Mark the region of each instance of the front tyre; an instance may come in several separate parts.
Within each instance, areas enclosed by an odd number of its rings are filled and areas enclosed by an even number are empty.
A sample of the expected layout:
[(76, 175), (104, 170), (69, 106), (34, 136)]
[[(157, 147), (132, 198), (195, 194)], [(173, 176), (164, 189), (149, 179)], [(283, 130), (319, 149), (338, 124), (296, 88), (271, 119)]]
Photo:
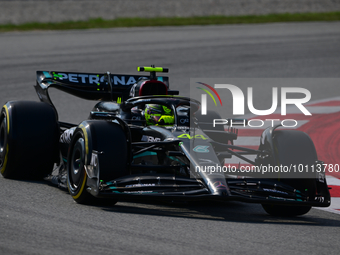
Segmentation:
[(93, 197), (86, 190), (87, 174), (85, 170), (85, 159), (86, 155), (85, 146), (85, 138), (83, 133), (79, 132), (73, 146), (71, 148), (71, 154), (69, 158), (67, 163), (68, 167), (68, 173), (67, 184), (69, 192), (77, 203), (89, 203), (93, 201)]
[[(302, 165), (306, 166), (306, 165), (310, 166), (314, 165), (317, 160), (317, 155), (315, 147), (312, 140), (306, 133), (295, 130), (275, 130), (273, 137), (273, 142), (277, 161), (277, 165), (287, 166)], [(286, 184), (300, 191), (305, 196), (309, 198), (309, 201), (314, 199), (316, 192), (316, 184), (315, 175), (314, 174), (301, 178), (281, 178), (281, 182)], [(267, 213), (274, 216), (296, 216), (305, 214), (309, 212), (312, 206), (293, 206), (277, 205), (263, 204), (262, 206)]]
[[(111, 122), (100, 120), (88, 120), (79, 125), (75, 131), (69, 149), (67, 167), (67, 183), (68, 189), (73, 198), (77, 203), (86, 204), (92, 204), (100, 201), (93, 198), (98, 195), (99, 189), (99, 182), (108, 182), (112, 180), (128, 174), (128, 143), (126, 135), (120, 125)], [(111, 199), (110, 204), (118, 202)], [(89, 190), (94, 196), (90, 195)], [(92, 170), (89, 170), (89, 165)], [(90, 171), (87, 174), (86, 170)], [(94, 171), (94, 166), (96, 166)]]
[(283, 217), (296, 216), (303, 215), (309, 212), (311, 208), (311, 206), (288, 206), (278, 205), (262, 204), (263, 209), (269, 214), (273, 216), (285, 216)]

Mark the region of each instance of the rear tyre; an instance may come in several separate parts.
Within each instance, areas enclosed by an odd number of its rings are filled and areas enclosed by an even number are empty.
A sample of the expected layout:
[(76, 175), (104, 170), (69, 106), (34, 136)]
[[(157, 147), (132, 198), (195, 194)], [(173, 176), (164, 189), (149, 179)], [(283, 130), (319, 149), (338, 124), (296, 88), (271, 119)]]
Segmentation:
[[(284, 166), (296, 165), (297, 166), (301, 164), (304, 166), (308, 165), (309, 169), (317, 161), (317, 155), (314, 144), (309, 136), (303, 132), (295, 130), (278, 130), (274, 132), (273, 141), (275, 150), (275, 154), (278, 161), (277, 164)], [(280, 182), (287, 184), (296, 189), (309, 198), (309, 200), (313, 200), (316, 193), (316, 185), (315, 176), (312, 172), (312, 175), (301, 178), (291, 179), (293, 178), (284, 178), (280, 179)], [(312, 206), (294, 206), (272, 205), (262, 205), (264, 209), (268, 214), (278, 216), (296, 216), (308, 213)]]
[(58, 147), (59, 129), (56, 112), (50, 105), (41, 102), (21, 101), (12, 101), (3, 106), (0, 115), (0, 169), (1, 173), (5, 178), (18, 179), (41, 179), (48, 174), (52, 172), (54, 163), (58, 158)]
[[(84, 121), (75, 131), (71, 143), (68, 156), (67, 169), (67, 184), (69, 192), (77, 203), (86, 204), (100, 203), (100, 201), (90, 194), (86, 189), (97, 188), (89, 186), (89, 177), (85, 169), (85, 164), (89, 165), (91, 160), (93, 150), (98, 152), (99, 178), (100, 181), (107, 182), (128, 174), (127, 170), (128, 156), (127, 141), (125, 133), (119, 125), (105, 121), (97, 120), (93, 120), (89, 121)], [(110, 200), (111, 205), (116, 203), (116, 200)]]

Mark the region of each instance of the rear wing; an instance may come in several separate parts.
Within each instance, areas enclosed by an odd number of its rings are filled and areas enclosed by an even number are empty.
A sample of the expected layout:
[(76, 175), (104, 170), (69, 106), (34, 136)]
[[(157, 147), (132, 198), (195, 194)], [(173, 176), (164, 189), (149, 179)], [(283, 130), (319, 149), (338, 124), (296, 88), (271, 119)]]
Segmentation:
[[(131, 87), (141, 78), (150, 79), (150, 76), (144, 75), (135, 75), (113, 74), (107, 73), (105, 74), (69, 72), (47, 71), (37, 71), (37, 81), (35, 87), (37, 93), (41, 101), (45, 102), (53, 106), (48, 93), (48, 88), (52, 87), (81, 98), (89, 100), (104, 101), (124, 101), (128, 99)], [(169, 88), (169, 78), (160, 76), (161, 77), (156, 77), (158, 81), (162, 81)], [(108, 77), (110, 77), (112, 91), (110, 88)]]

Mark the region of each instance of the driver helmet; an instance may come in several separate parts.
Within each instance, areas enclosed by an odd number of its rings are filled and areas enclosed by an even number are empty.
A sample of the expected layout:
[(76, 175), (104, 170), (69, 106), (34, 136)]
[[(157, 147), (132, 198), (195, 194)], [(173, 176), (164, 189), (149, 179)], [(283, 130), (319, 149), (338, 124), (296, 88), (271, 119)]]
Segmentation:
[(173, 111), (169, 108), (165, 106), (156, 104), (147, 104), (145, 108), (145, 116), (146, 124), (147, 126), (151, 125), (162, 126), (166, 126), (173, 125), (174, 123), (174, 115)]

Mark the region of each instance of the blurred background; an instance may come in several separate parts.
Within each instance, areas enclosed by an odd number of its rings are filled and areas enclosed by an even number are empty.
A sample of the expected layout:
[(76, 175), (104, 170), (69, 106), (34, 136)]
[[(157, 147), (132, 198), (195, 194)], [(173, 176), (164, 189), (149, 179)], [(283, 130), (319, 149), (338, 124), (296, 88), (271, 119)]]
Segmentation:
[(229, 16), (242, 15), (254, 15), (280, 13), (308, 13), (333, 12), (340, 9), (340, 0), (18, 0), (0, 0), (0, 24), (20, 24), (30, 22), (54, 22), (87, 20), (93, 18), (111, 19), (131, 17), (189, 17), (200, 16), (223, 15)]

